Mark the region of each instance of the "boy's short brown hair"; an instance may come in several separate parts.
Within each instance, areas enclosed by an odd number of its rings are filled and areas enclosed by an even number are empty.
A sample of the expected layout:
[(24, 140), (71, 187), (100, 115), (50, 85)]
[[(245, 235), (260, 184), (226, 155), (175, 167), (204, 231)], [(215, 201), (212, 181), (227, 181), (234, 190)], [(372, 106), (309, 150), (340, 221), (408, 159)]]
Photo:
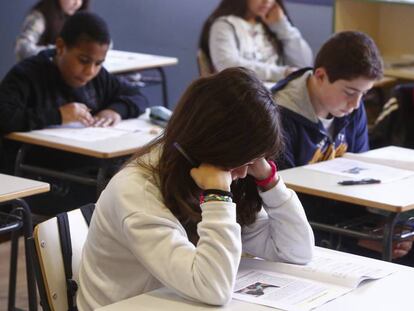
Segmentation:
[(328, 41), (323, 44), (316, 57), (314, 69), (322, 67), (326, 70), (330, 83), (340, 80), (350, 80), (362, 77), (372, 80), (377, 80), (383, 77), (383, 63), (378, 49), (374, 41), (365, 33), (354, 31), (344, 31), (333, 35)]

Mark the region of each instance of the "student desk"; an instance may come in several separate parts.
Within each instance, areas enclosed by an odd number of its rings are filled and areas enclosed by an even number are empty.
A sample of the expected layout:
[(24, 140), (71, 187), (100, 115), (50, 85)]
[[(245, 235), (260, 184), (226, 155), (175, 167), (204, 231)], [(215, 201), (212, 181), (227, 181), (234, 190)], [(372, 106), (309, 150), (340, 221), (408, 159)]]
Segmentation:
[[(389, 183), (347, 186), (338, 185), (337, 182), (344, 179), (344, 177), (313, 170), (307, 169), (302, 166), (284, 170), (278, 172), (282, 177), (287, 186), (297, 192), (334, 200), (365, 206), (388, 212), (390, 213), (384, 228), (383, 242), (384, 248), (383, 255), (383, 259), (390, 261), (392, 257), (392, 245), (394, 228), (400, 214), (414, 209), (414, 197), (412, 193), (414, 182), (414, 176)], [(312, 223), (313, 226), (336, 233), (351, 234), (356, 237), (366, 238), (362, 235), (353, 234), (345, 229), (318, 223)]]
[[(5, 138), (23, 143), (18, 153), (15, 164), (15, 173), (20, 176), (25, 172), (30, 172), (36, 174), (50, 176), (65, 180), (76, 182), (88, 185), (96, 186), (98, 196), (105, 186), (107, 180), (108, 170), (113, 162), (122, 157), (131, 155), (144, 145), (156, 137), (158, 135), (142, 131), (126, 133), (120, 136), (94, 141), (82, 141), (74, 139), (57, 137), (49, 135), (43, 134), (41, 129), (40, 131), (22, 132), (16, 132), (6, 135)], [(87, 177), (72, 173), (68, 173), (49, 169), (42, 167), (25, 164), (25, 157), (27, 152), (31, 145), (40, 146), (95, 158), (100, 160), (96, 176), (92, 177)], [(147, 121), (148, 115), (144, 114), (140, 118)]]
[[(325, 304), (315, 309), (317, 311), (362, 311), (373, 310), (378, 311), (401, 310), (410, 310), (413, 308), (412, 295), (412, 281), (414, 278), (414, 269), (409, 267), (398, 265), (369, 258), (362, 257), (350, 254), (340, 253), (346, 258), (356, 259), (367, 264), (374, 263), (384, 268), (389, 267), (396, 268), (396, 272), (382, 279), (361, 284), (355, 289), (349, 293)], [(180, 297), (172, 291), (166, 288), (163, 288), (133, 297), (120, 302), (116, 303), (96, 309), (98, 311), (116, 311), (120, 310), (127, 311), (150, 311), (155, 310), (188, 311), (192, 310), (205, 311), (250, 311), (252, 310), (263, 311), (279, 310), (274, 308), (249, 303), (233, 299), (229, 304), (223, 307), (216, 307), (189, 301)], [(317, 248), (316, 252), (339, 253), (332, 250)]]
[[(368, 34), (373, 38), (381, 52), (385, 60), (385, 75), (401, 79), (405, 79), (414, 80), (414, 40), (412, 40), (412, 30), (414, 26), (414, 0), (335, 0), (334, 17), (333, 27), (335, 32), (346, 30), (356, 30), (364, 32)], [(401, 66), (391, 66), (392, 63), (399, 61)]]
[[(28, 244), (26, 242), (26, 238), (32, 236), (32, 224), (30, 210), (27, 204), (22, 198), (33, 195), (43, 193), (49, 191), (49, 184), (42, 182), (27, 179), (8, 175), (0, 174), (0, 204), (4, 204), (9, 203), (19, 207), (12, 211), (7, 218), (14, 218), (17, 211), (21, 216), (21, 221), (24, 229), (26, 261), (26, 270), (29, 301), (29, 310), (36, 310), (37, 308), (36, 290), (33, 272), (33, 268), (29, 256)], [(8, 229), (7, 232), (12, 232), (11, 257), (10, 260), (8, 310), (14, 310), (15, 304), (17, 265), (18, 233), (20, 227), (16, 227)], [(6, 228), (0, 224), (0, 233)], [(3, 211), (0, 216), (8, 216)]]
[(115, 50), (109, 50), (105, 61), (104, 66), (111, 74), (120, 74), (131, 73), (139, 71), (154, 69), (158, 71), (160, 75), (160, 80), (162, 88), (162, 94), (164, 106), (168, 108), (167, 81), (163, 67), (175, 65), (179, 62), (177, 58), (154, 55), (149, 54), (137, 53)]
[(42, 193), (49, 191), (49, 184), (46, 183), (19, 177), (2, 174), (0, 174), (0, 203), (2, 203), (29, 196)]

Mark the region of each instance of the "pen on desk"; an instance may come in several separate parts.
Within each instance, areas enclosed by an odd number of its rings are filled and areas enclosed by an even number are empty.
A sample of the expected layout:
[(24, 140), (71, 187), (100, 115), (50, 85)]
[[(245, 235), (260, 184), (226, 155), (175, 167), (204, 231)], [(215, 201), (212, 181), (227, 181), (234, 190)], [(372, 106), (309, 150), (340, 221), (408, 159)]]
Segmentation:
[(366, 179), (354, 180), (347, 180), (339, 181), (338, 184), (341, 185), (347, 186), (350, 185), (357, 185), (374, 184), (381, 183), (381, 180), (372, 178), (364, 178)]
[(198, 163), (191, 158), (177, 142), (174, 142), (173, 145), (177, 150), (193, 167), (198, 167), (199, 165)]

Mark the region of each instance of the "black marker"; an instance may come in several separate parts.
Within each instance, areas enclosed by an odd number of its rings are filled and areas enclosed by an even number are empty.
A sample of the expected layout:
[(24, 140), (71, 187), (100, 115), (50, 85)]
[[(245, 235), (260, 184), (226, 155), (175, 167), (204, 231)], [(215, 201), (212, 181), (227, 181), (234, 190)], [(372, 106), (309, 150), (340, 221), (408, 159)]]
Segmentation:
[(374, 184), (381, 183), (381, 180), (372, 178), (364, 178), (366, 179), (354, 180), (347, 180), (339, 181), (338, 184), (346, 186), (351, 185), (359, 185), (370, 184)]
[(177, 142), (174, 142), (173, 145), (186, 160), (194, 167), (198, 167), (199, 165), (198, 163), (191, 158)]

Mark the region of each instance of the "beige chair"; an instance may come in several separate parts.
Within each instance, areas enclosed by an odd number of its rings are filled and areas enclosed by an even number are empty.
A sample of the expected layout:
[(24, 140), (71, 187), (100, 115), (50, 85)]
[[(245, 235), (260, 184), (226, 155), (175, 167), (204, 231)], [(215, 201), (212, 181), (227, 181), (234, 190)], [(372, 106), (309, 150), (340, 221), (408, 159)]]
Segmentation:
[[(68, 284), (64, 266), (63, 253), (58, 225), (58, 217), (55, 217), (39, 224), (35, 227), (32, 242), (31, 255), (34, 261), (37, 282), (43, 310), (66, 311), (70, 310), (69, 305), (68, 290)], [(72, 275), (72, 280), (78, 283), (78, 275), (82, 249), (87, 236), (89, 225), (88, 223), (95, 205), (91, 204), (67, 213), (68, 226), (70, 229), (70, 236), (72, 256), (71, 259)], [(81, 209), (89, 208), (89, 216), (84, 216)]]
[(215, 73), (215, 71), (214, 67), (209, 59), (205, 53), (200, 49), (199, 49), (197, 53), (197, 62), (200, 76), (203, 77), (205, 77), (211, 75)]

